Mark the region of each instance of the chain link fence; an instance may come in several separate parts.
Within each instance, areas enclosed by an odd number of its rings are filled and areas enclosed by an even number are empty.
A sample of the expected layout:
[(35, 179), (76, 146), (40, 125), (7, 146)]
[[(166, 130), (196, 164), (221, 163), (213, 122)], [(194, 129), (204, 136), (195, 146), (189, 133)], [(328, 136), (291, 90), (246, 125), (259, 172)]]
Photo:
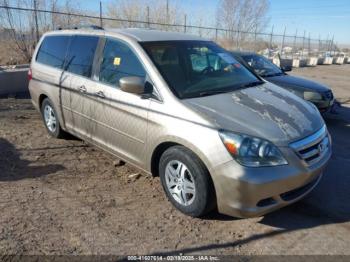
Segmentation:
[(155, 29), (170, 31), (181, 32), (200, 36), (215, 41), (227, 49), (232, 50), (244, 50), (257, 52), (271, 58), (278, 55), (282, 58), (297, 58), (301, 59), (311, 57), (325, 57), (335, 55), (339, 49), (334, 43), (334, 39), (312, 39), (304, 33), (301, 37), (297, 32), (293, 35), (287, 35), (285, 29), (283, 34), (276, 34), (272, 28), (271, 32), (249, 32), (237, 30), (230, 30), (223, 28), (209, 27), (199, 26), (188, 24), (186, 14), (183, 18), (183, 23), (165, 23), (153, 22), (148, 6), (145, 21), (129, 20), (103, 16), (101, 4), (99, 14), (85, 14), (74, 12), (64, 12), (52, 10), (47, 10), (35, 8), (28, 8), (0, 5), (0, 41), (13, 40), (20, 50), (20, 51), (25, 52), (30, 56), (40, 36), (47, 31), (54, 30), (60, 28), (72, 28), (84, 25), (96, 25), (107, 28), (109, 27), (118, 28), (133, 27)]

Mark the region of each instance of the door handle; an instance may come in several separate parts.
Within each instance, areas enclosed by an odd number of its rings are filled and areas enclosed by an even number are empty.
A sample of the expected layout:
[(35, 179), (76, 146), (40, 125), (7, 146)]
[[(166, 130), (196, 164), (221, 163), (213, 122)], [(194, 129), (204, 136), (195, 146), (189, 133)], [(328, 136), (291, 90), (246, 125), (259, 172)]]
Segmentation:
[(96, 95), (97, 96), (101, 98), (105, 98), (105, 96), (103, 92), (104, 91), (99, 91), (95, 93)]
[(83, 85), (79, 87), (78, 90), (83, 93), (86, 93), (87, 91), (86, 87)]

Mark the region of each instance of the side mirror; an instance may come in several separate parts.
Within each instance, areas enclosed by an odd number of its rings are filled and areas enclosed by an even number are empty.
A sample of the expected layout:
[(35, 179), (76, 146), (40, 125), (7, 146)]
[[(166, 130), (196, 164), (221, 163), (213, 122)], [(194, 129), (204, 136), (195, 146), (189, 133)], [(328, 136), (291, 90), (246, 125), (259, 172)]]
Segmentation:
[(144, 93), (145, 91), (145, 83), (143, 78), (139, 77), (132, 76), (130, 77), (124, 77), (119, 80), (119, 85), (121, 90), (128, 93), (131, 93), (140, 95)]
[(292, 66), (286, 65), (288, 66), (281, 66), (281, 70), (284, 72), (288, 72), (292, 71)]

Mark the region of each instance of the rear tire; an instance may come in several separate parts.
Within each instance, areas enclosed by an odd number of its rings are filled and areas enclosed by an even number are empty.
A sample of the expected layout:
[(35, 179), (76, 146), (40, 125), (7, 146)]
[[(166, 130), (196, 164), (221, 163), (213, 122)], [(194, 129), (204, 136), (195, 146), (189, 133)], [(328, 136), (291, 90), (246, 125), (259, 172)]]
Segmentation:
[(159, 172), (162, 185), (165, 192), (168, 198), (173, 205), (183, 213), (195, 217), (201, 217), (214, 209), (216, 205), (216, 200), (214, 188), (209, 172), (201, 160), (190, 150), (182, 146), (175, 146), (166, 150), (161, 157), (159, 165)]
[(45, 98), (42, 103), (41, 108), (42, 119), (43, 119), (46, 128), (48, 132), (52, 137), (59, 138), (63, 138), (66, 134), (62, 129), (59, 122), (57, 115), (57, 113), (53, 105), (53, 104), (49, 98)]

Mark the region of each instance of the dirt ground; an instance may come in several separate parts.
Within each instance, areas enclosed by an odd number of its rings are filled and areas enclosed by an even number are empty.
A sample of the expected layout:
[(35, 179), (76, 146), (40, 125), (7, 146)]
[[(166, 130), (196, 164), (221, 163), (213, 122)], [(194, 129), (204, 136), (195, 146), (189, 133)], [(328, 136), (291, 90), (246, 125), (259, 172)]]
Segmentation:
[(213, 213), (203, 219), (196, 219), (183, 215), (172, 207), (163, 194), (159, 179), (150, 177), (127, 165), (119, 167), (115, 158), (104, 152), (77, 139), (59, 140), (48, 136), (40, 117), (27, 99), (0, 99), (0, 254), (115, 254), (120, 255), (151, 254), (233, 254), (237, 255), (264, 254), (350, 254), (350, 104), (346, 103), (350, 96), (350, 65), (334, 66), (298, 69), (292, 72), (293, 75), (300, 75), (323, 82), (333, 88), (337, 98), (344, 103), (337, 115), (327, 116), (326, 120), (333, 139), (333, 147), (334, 153), (322, 180), (317, 188), (305, 199), (295, 204), (262, 217), (247, 219), (237, 219)]

